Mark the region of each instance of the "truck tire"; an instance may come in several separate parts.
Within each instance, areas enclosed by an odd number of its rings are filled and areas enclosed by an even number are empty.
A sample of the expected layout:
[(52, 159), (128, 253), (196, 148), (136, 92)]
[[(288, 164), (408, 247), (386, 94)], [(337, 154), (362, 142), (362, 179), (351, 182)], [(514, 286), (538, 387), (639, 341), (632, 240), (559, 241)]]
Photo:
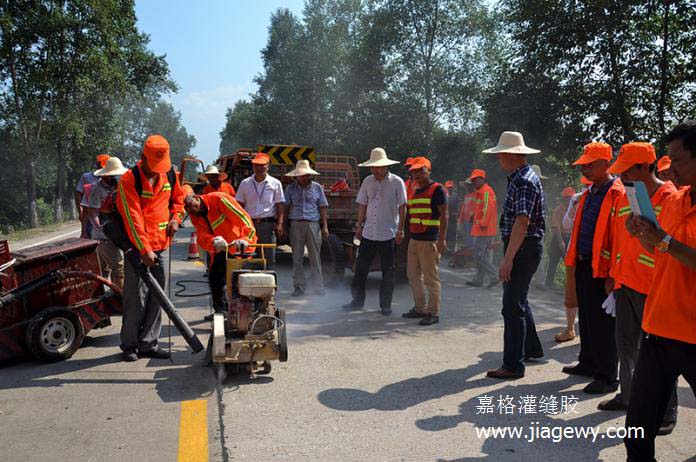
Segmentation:
[(71, 357), (79, 348), (84, 338), (84, 328), (77, 315), (70, 308), (60, 307), (52, 307), (43, 310), (32, 318), (27, 328), (27, 341), (28, 349), (35, 358), (41, 361), (48, 362), (62, 361)]
[(341, 284), (344, 278), (346, 261), (346, 257), (342, 241), (335, 234), (330, 234), (328, 238), (322, 243), (321, 252), (321, 256), (322, 272), (324, 280), (324, 284), (328, 287), (335, 287)]

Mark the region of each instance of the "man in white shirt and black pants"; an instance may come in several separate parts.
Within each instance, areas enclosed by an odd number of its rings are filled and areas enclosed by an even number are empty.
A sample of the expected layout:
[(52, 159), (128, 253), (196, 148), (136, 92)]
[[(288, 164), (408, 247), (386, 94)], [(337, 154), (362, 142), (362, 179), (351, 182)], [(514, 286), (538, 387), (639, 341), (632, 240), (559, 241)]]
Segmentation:
[[(283, 238), (284, 205), (285, 199), (281, 182), (268, 174), (270, 158), (267, 154), (257, 153), (252, 162), (254, 174), (241, 182), (237, 191), (236, 199), (251, 216), (257, 233), (258, 243), (275, 244), (277, 238)], [(265, 249), (264, 253), (267, 260), (267, 267), (273, 270), (275, 263), (275, 249)]]
[(352, 301), (342, 307), (346, 309), (362, 309), (365, 299), (365, 285), (371, 263), (374, 258), (379, 256), (381, 260), (382, 276), (380, 288), (380, 306), (382, 314), (387, 315), (391, 314), (391, 305), (394, 286), (395, 246), (403, 241), (407, 198), (404, 181), (399, 177), (388, 172), (388, 166), (400, 163), (388, 159), (385, 151), (381, 148), (374, 148), (371, 153), (369, 161), (360, 164), (361, 167), (370, 167), (372, 174), (363, 181), (357, 197), (358, 209), (358, 220), (356, 232), (356, 238), (360, 240), (355, 272), (352, 284)]

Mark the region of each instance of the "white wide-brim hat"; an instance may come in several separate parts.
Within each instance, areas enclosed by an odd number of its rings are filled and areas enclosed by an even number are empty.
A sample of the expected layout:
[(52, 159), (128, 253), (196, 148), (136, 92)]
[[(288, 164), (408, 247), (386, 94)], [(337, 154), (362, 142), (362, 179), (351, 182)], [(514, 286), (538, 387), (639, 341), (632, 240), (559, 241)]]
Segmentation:
[(526, 146), (524, 140), (522, 133), (511, 131), (506, 131), (501, 134), (497, 146), (482, 151), (483, 153), (492, 154), (502, 153), (525, 154), (535, 154), (540, 152), (540, 150), (534, 149)]
[(320, 175), (320, 173), (316, 171), (311, 168), (308, 160), (299, 160), (296, 165), (295, 169), (292, 170), (287, 173), (286, 176), (291, 177), (297, 177), (307, 175)]
[(116, 157), (110, 157), (104, 165), (104, 167), (93, 172), (94, 175), (98, 177), (107, 176), (119, 176), (124, 174), (129, 170), (124, 167), (120, 159)]
[(399, 161), (395, 161), (388, 159), (386, 152), (383, 148), (375, 148), (371, 151), (369, 160), (358, 165), (361, 167), (383, 167), (401, 163)]
[(227, 174), (223, 172), (220, 172), (218, 168), (214, 165), (210, 165), (206, 168), (205, 172), (199, 175), (199, 180), (204, 181), (208, 180), (207, 179), (207, 175), (218, 175), (218, 180), (223, 181), (228, 178)]
[(548, 177), (544, 176), (541, 171), (541, 169), (539, 165), (533, 164), (535, 165), (531, 165), (532, 170), (533, 170), (540, 179), (548, 179)]

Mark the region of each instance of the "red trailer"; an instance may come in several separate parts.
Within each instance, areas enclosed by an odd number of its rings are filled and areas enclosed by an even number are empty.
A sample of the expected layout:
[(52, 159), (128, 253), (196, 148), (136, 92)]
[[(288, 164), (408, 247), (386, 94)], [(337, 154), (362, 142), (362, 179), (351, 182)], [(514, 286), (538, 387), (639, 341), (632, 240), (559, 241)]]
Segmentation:
[(97, 242), (92, 240), (72, 238), (45, 245), (33, 247), (11, 254), (7, 241), (0, 241), (0, 361), (32, 356), (43, 361), (57, 361), (70, 358), (80, 346), (85, 336), (90, 330), (110, 326), (110, 316), (122, 313), (121, 290), (109, 281), (102, 278), (96, 250)]

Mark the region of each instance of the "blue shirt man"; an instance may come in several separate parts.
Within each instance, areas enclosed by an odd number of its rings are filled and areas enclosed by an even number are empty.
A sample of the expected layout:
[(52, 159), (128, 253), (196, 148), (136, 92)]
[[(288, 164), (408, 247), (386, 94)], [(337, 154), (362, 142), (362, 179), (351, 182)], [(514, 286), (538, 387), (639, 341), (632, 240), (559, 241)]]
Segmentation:
[(323, 187), (318, 183), (314, 181), (310, 181), (304, 188), (297, 183), (292, 183), (286, 187), (285, 194), (286, 206), (290, 207), (288, 215), (288, 220), (304, 220), (308, 221), (319, 222), (321, 217), (320, 212), (320, 207), (328, 207), (328, 202), (325, 195)]

